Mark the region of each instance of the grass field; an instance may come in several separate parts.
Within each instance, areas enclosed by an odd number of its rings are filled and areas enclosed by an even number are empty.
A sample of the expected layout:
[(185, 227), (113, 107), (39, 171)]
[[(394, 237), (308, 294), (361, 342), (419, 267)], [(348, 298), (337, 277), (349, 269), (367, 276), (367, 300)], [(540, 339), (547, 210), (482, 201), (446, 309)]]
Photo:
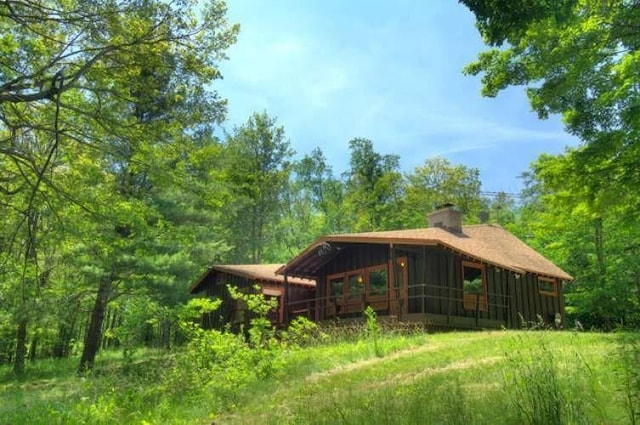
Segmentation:
[(102, 354), (93, 376), (79, 377), (75, 375), (76, 360), (42, 361), (30, 367), (24, 379), (13, 379), (8, 368), (0, 368), (0, 423), (35, 423), (139, 423), (297, 424), (640, 424), (640, 354), (639, 335), (632, 333), (592, 333), (529, 331), (495, 331), (490, 332), (455, 332), (434, 334), (389, 335), (382, 333), (374, 339), (364, 333), (346, 338), (331, 337), (302, 347), (272, 345), (255, 353), (231, 347), (228, 352), (185, 349), (198, 352), (192, 356), (142, 351), (127, 359), (112, 353)]

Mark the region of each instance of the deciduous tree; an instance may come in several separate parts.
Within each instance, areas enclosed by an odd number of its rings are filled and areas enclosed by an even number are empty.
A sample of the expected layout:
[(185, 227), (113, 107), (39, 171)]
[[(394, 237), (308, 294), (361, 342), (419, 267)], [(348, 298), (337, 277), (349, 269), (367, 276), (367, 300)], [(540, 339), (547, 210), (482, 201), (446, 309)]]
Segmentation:
[(602, 190), (599, 180), (592, 181), (577, 173), (577, 150), (570, 150), (562, 155), (544, 155), (532, 164), (527, 183), (527, 193), (521, 214), (520, 231), (528, 236), (527, 241), (567, 270), (576, 279), (566, 285), (567, 311), (585, 326), (611, 329), (620, 325), (637, 325), (640, 321), (640, 264), (637, 259), (640, 247), (637, 242), (640, 237), (640, 228), (637, 221), (629, 219), (620, 205), (612, 202), (608, 190)]
[(484, 96), (495, 96), (502, 90), (510, 86), (525, 86), (532, 107), (542, 119), (552, 114), (561, 114), (568, 131), (581, 139), (586, 146), (574, 155), (578, 172), (607, 183), (612, 191), (624, 188), (631, 190), (640, 184), (640, 116), (640, 75), (637, 71), (640, 64), (640, 33), (637, 29), (637, 23), (640, 19), (640, 5), (638, 1), (614, 0), (605, 2), (597, 0), (459, 0), (475, 14), (478, 28), (491, 49), (480, 54), (477, 60), (465, 68), (465, 73), (482, 76)]
[(462, 212), (467, 220), (474, 221), (477, 217), (482, 204), (480, 190), (479, 170), (461, 165), (454, 165), (444, 158), (435, 157), (425, 160), (423, 165), (415, 168), (413, 172), (407, 174), (406, 201), (407, 208), (404, 212), (406, 227), (426, 227), (426, 215), (440, 205), (450, 203), (456, 205)]
[[(131, 259), (158, 254), (158, 236), (167, 230), (166, 220), (150, 199), (163, 193), (157, 189), (166, 181), (180, 177), (178, 149), (172, 150), (177, 142), (219, 122), (224, 117), (225, 103), (211, 88), (210, 84), (219, 77), (218, 62), (225, 58), (224, 50), (234, 41), (237, 27), (226, 24), (224, 2), (213, 1), (201, 6), (189, 0), (161, 1), (108, 1), (102, 2), (68, 1), (35, 2), (13, 1), (0, 4), (0, 48), (2, 52), (0, 65), (0, 201), (19, 216), (42, 215), (42, 208), (52, 209), (50, 216), (76, 220), (75, 227), (84, 232), (66, 233), (71, 239), (64, 244), (78, 247), (79, 258), (87, 259), (84, 269), (93, 273), (77, 273), (78, 280), (91, 281), (97, 293), (80, 369), (90, 368), (97, 349), (105, 306), (114, 297), (116, 286), (131, 287), (126, 282), (137, 282), (153, 274)], [(33, 234), (22, 218), (16, 221), (16, 235)], [(27, 281), (38, 282), (40, 272), (34, 254), (22, 257), (33, 260), (35, 275)], [(11, 240), (18, 246), (24, 246), (26, 238)]]
[(362, 138), (356, 138), (349, 141), (350, 155), (350, 169), (345, 173), (346, 181), (345, 206), (348, 218), (351, 223), (351, 231), (365, 231), (384, 230), (399, 227), (396, 219), (403, 193), (403, 183), (402, 176), (399, 170), (399, 156), (394, 154), (382, 155), (374, 150), (373, 141)]

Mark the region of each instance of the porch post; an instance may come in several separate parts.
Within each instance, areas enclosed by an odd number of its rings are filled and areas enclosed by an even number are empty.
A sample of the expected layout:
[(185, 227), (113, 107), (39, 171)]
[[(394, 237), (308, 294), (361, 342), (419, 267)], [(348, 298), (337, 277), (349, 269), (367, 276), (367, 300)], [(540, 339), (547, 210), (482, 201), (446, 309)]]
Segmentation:
[(390, 308), (395, 315), (398, 321), (402, 320), (401, 319), (401, 314), (400, 303), (399, 296), (400, 298), (400, 293), (397, 276), (395, 252), (393, 243), (389, 243), (390, 261), (390, 283), (392, 284), (392, 288), (390, 288), (390, 293), (393, 297), (390, 296)]
[[(447, 282), (449, 289), (448, 303), (447, 310), (447, 325), (451, 322), (452, 307), (452, 303), (454, 298), (454, 285), (456, 285), (455, 276), (455, 271), (454, 256), (450, 254), (448, 263), (449, 267), (448, 268), (448, 282)], [(464, 298), (464, 288), (461, 297)]]
[(282, 304), (283, 314), (282, 321), (282, 325), (289, 325), (289, 308), (288, 304), (289, 300), (289, 289), (288, 276), (285, 270), (284, 277), (283, 291)]

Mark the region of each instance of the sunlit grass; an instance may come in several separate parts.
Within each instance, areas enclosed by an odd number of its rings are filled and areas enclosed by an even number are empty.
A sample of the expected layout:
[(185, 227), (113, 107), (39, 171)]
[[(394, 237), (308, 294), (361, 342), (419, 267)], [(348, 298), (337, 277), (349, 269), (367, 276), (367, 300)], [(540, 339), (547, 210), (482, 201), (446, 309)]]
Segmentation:
[[(278, 391), (251, 398), (223, 422), (240, 423), (391, 423), (395, 424), (416, 423), (544, 423), (532, 421), (524, 405), (518, 406), (513, 397), (537, 391), (549, 384), (544, 373), (535, 374), (537, 369), (555, 371), (562, 393), (572, 407), (581, 406), (582, 410), (569, 413), (562, 418), (575, 419), (580, 413), (594, 419), (586, 423), (624, 423), (611, 364), (617, 350), (614, 337), (610, 335), (549, 332), (505, 332), (452, 333), (429, 336), (418, 344), (376, 358), (371, 352), (367, 358), (354, 359), (348, 364), (334, 364), (303, 376), (291, 372)], [(300, 354), (319, 363), (326, 361), (326, 352), (319, 348), (315, 352)], [(340, 358), (340, 346), (332, 346), (328, 358)], [(526, 372), (530, 372), (515, 382), (513, 377)], [(553, 350), (555, 360), (543, 357)]]
[[(629, 334), (623, 339), (618, 334), (530, 331), (455, 332), (429, 335), (424, 333), (394, 334), (382, 333), (374, 343), (363, 333), (341, 337), (337, 334), (305, 347), (276, 347), (276, 367), (270, 378), (245, 381), (227, 399), (218, 393), (219, 382), (208, 382), (207, 371), (184, 370), (186, 363), (177, 360), (181, 353), (139, 351), (129, 360), (116, 353), (102, 353), (93, 374), (86, 377), (76, 376), (77, 359), (45, 360), (29, 366), (24, 380), (13, 380), (8, 366), (0, 367), (0, 423), (66, 424), (71, 423), (170, 423), (267, 424), (498, 424), (577, 423), (620, 424), (631, 423), (638, 382), (637, 345), (625, 341), (638, 341), (638, 334)], [(180, 381), (196, 372), (200, 385)]]

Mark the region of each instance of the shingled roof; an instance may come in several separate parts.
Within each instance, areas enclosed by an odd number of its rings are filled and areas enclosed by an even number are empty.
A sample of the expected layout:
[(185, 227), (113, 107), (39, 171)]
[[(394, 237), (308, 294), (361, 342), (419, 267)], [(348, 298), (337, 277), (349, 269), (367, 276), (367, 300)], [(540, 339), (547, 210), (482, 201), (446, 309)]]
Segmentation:
[[(273, 283), (280, 285), (284, 284), (284, 276), (276, 274), (276, 271), (281, 268), (284, 264), (244, 264), (242, 265), (214, 265), (208, 268), (196, 281), (189, 289), (189, 293), (195, 293), (201, 290), (200, 286), (204, 283), (207, 276), (211, 273), (216, 271), (234, 275), (257, 281)], [(288, 284), (299, 285), (309, 287), (316, 287), (315, 281), (310, 279), (291, 277), (287, 277)]]
[(531, 273), (568, 280), (573, 279), (570, 275), (557, 266), (502, 227), (494, 224), (462, 226), (461, 232), (452, 232), (443, 228), (435, 227), (403, 230), (355, 233), (325, 236), (318, 239), (299, 255), (277, 270), (278, 273), (301, 277), (312, 277), (315, 271), (340, 250), (331, 248), (333, 244), (368, 243), (373, 244), (418, 245), (439, 246), (450, 249), (461, 254), (489, 264), (519, 273)]

